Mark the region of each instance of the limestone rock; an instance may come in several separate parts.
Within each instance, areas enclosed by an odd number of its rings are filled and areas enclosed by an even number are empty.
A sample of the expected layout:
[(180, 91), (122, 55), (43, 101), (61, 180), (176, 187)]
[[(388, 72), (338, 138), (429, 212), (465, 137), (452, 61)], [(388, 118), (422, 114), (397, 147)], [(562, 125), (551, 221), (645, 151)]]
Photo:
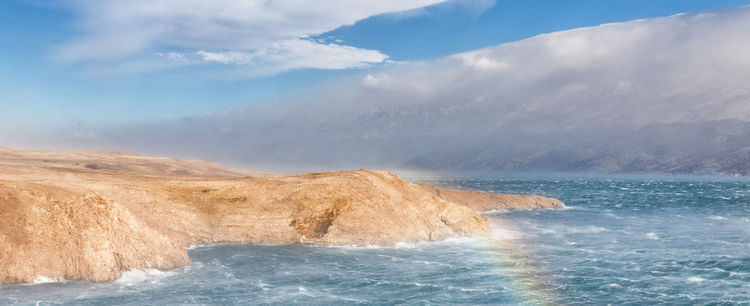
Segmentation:
[(190, 264), (185, 247), (194, 244), (213, 242), (270, 243), (311, 243), (327, 245), (391, 245), (395, 243), (443, 239), (447, 237), (483, 235), (490, 231), (487, 218), (474, 211), (506, 207), (525, 208), (546, 207), (549, 199), (522, 197), (510, 198), (484, 193), (444, 190), (405, 181), (397, 175), (383, 171), (358, 170), (290, 175), (252, 174), (203, 161), (187, 161), (108, 152), (22, 151), (0, 148), (0, 283), (31, 282), (38, 276), (91, 281), (109, 281), (132, 269), (169, 269)]

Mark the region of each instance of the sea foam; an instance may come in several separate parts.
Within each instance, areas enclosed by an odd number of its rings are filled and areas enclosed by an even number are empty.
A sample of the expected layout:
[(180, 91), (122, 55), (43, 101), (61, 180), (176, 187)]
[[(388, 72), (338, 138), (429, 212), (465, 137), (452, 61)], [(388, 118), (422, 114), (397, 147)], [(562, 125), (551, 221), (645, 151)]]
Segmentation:
[(176, 274), (176, 272), (168, 271), (169, 272), (162, 271), (155, 269), (148, 269), (142, 270), (134, 269), (123, 273), (121, 277), (116, 280), (115, 279), (115, 283), (127, 286), (131, 286), (143, 283), (149, 283), (154, 284), (159, 282), (165, 278)]
[(59, 283), (64, 282), (67, 280), (60, 278), (55, 278), (39, 275), (33, 280), (32, 284), (40, 284)]

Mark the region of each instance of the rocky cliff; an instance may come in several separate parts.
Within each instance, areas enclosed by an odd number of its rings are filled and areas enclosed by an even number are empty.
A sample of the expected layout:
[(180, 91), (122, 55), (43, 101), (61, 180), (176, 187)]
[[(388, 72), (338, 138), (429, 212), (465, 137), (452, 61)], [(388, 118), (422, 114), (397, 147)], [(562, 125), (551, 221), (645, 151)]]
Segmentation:
[(506, 197), (484, 193), (447, 190), (406, 182), (397, 175), (383, 171), (359, 170), (291, 175), (266, 175), (242, 171), (203, 161), (187, 161), (108, 152), (35, 152), (0, 149), (0, 283), (30, 282), (39, 276), (79, 280), (106, 281), (118, 278), (125, 270), (150, 268), (167, 269), (191, 264), (184, 247), (193, 244), (216, 242), (270, 243), (311, 243), (329, 245), (389, 245), (393, 243), (443, 239), (450, 236), (481, 235), (489, 232), (488, 220), (474, 210), (551, 207), (559, 206), (559, 202), (521, 196)]

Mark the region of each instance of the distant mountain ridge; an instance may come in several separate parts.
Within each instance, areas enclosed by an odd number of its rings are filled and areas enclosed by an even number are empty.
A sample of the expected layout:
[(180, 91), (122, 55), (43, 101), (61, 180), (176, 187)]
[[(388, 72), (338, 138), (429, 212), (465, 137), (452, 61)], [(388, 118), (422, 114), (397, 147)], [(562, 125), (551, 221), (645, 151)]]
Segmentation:
[(750, 51), (750, 6), (715, 11), (617, 23), (546, 34), (520, 41), (455, 55), (433, 61), (396, 64), (367, 74), (339, 79), (275, 102), (149, 126), (114, 130), (93, 140), (72, 139), (80, 143), (111, 147), (124, 147), (128, 150), (180, 156), (185, 152), (204, 158), (261, 169), (283, 167), (296, 169), (317, 168), (379, 167), (436, 170), (571, 170), (579, 171), (747, 174), (750, 170)]
[(425, 168), (432, 164), (443, 163), (445, 168), (469, 170), (538, 170), (571, 171), (590, 170), (609, 173), (650, 173), (743, 175), (750, 174), (750, 122), (735, 120), (718, 120), (699, 123), (683, 123), (655, 124), (630, 132), (610, 131), (610, 136), (602, 136), (574, 146), (565, 144), (565, 138), (556, 143), (552, 139), (547, 139), (548, 150), (533, 149), (510, 156), (502, 152), (502, 148), (490, 148), (475, 154), (476, 159), (466, 158), (459, 164), (445, 163), (456, 159), (438, 153), (422, 155), (405, 163), (415, 168)]

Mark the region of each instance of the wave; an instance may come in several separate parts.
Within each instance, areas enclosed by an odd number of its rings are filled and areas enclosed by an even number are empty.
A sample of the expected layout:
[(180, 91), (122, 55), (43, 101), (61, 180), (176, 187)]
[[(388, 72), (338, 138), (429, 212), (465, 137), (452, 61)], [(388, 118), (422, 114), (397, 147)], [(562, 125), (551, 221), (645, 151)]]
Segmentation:
[(701, 282), (705, 280), (706, 279), (704, 279), (700, 277), (690, 277), (686, 280), (689, 282)]
[(488, 210), (480, 212), (480, 214), (485, 215), (490, 215), (507, 214), (517, 212), (541, 211), (560, 210), (585, 210), (586, 208), (575, 206), (568, 206), (563, 203), (558, 207), (537, 208), (525, 209), (496, 209)]
[(144, 283), (148, 283), (155, 284), (160, 282), (164, 279), (171, 276), (177, 274), (177, 272), (171, 271), (163, 271), (155, 269), (148, 269), (142, 270), (134, 269), (123, 273), (121, 277), (114, 281), (114, 283), (127, 286), (131, 286)]
[(69, 281), (63, 278), (55, 278), (39, 275), (32, 281), (31, 285), (45, 284), (56, 283), (64, 283)]

